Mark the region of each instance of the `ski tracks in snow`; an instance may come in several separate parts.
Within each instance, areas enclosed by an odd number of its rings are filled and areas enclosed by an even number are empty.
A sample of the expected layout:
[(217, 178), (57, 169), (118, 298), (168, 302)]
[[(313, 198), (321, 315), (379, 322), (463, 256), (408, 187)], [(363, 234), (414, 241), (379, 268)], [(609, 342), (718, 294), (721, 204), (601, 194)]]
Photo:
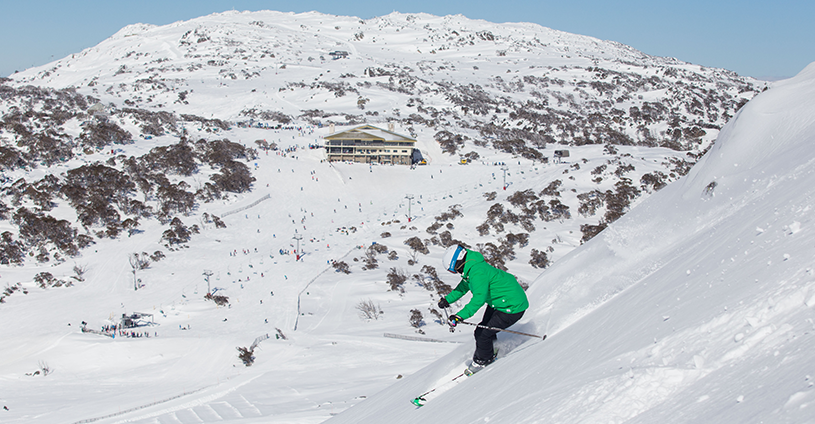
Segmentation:
[[(226, 401), (212, 402), (221, 399), (264, 374), (259, 374), (248, 378), (235, 378), (239, 380), (224, 389), (222, 383), (208, 388), (204, 388), (167, 399), (138, 407), (108, 416), (83, 420), (76, 423), (88, 423), (128, 414), (138, 410), (144, 409), (163, 404), (168, 404), (179, 399), (178, 404), (174, 405), (167, 405), (160, 409), (150, 412), (146, 412), (138, 416), (110, 422), (115, 423), (195, 423), (221, 421), (225, 418), (233, 418), (256, 417), (261, 415), (259, 410), (240, 396), (244, 403), (236, 406)], [(196, 397), (190, 396), (197, 393)], [(183, 401), (182, 398), (190, 398)]]

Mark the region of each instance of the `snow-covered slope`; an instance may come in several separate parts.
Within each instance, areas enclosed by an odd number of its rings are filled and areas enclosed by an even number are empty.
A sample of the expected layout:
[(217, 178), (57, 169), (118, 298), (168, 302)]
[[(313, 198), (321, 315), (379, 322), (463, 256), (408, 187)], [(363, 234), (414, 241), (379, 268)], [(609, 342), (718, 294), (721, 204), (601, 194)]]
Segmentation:
[(534, 306), (520, 327), (535, 327), (550, 334), (545, 342), (530, 341), (483, 371), (418, 410), (406, 401), (432, 387), (445, 368), (465, 358), (470, 348), (464, 345), (448, 357), (329, 421), (363, 423), (388, 422), (637, 423), (763, 422), (806, 423), (815, 421), (815, 339), (815, 277), (811, 266), (815, 251), (812, 212), (815, 195), (815, 120), (815, 67), (814, 63), (799, 74), (756, 98), (726, 127), (713, 150), (685, 178), (658, 193), (540, 276), (528, 292)]
[[(812, 67), (748, 104), (699, 167), (580, 248), (582, 227), (628, 209), (619, 196), (636, 205), (658, 185), (675, 181), (758, 87), (733, 73), (645, 55), (620, 45), (524, 24), (500, 25), (458, 17), (395, 14), (366, 21), (316, 14), (225, 13), (161, 27), (129, 26), (100, 45), (47, 66), (23, 72), (0, 84), (0, 141), (4, 161), (0, 233), (27, 244), (24, 258), (0, 269), (0, 405), (0, 422), (115, 422), (321, 422), (357, 404), (336, 420), (345, 422), (508, 422), (709, 421), (728, 421), (731, 413), (744, 420), (803, 422), (812, 419), (811, 356), (803, 347), (812, 328), (811, 245), (809, 222), (812, 96)], [(138, 175), (132, 161), (159, 147), (180, 146), (181, 134), (193, 141), (228, 140), (253, 149), (259, 139), (279, 146), (246, 162), (255, 180), (250, 191), (228, 192), (213, 200), (196, 197), (193, 209), (173, 216), (201, 230), (186, 243), (171, 245), (161, 239), (168, 223), (144, 216), (130, 234), (111, 224), (80, 225), (77, 210), (59, 190), (69, 171), (95, 164)], [(505, 248), (508, 269), (528, 284), (533, 306), (516, 330), (550, 335), (542, 344), (501, 335), (506, 358), (415, 412), (409, 401), (472, 355), (471, 335), (467, 329), (451, 334), (432, 311), (436, 301), (427, 264), (437, 268), (446, 236), (486, 249)], [(325, 163), (323, 151), (306, 148), (328, 133), (327, 123), (348, 124), (394, 122), (399, 132), (414, 134), (430, 165), (415, 168)], [(95, 243), (72, 256), (62, 251), (15, 216), (22, 207), (67, 222)], [(83, 321), (94, 331), (135, 312), (150, 313), (155, 324), (134, 329), (144, 337), (110, 337), (78, 330)], [(212, 161), (190, 175), (166, 172), (168, 184), (198, 192), (221, 167)], [(134, 273), (127, 259), (134, 253), (162, 251), (167, 256)], [(362, 270), (371, 243), (388, 246), (376, 269)], [(150, 186), (128, 196), (158, 210), (163, 202)], [(534, 248), (556, 264), (541, 276), (529, 263)], [(414, 236), (428, 242), (430, 254), (415, 256), (404, 242)], [(235, 347), (247, 347), (258, 342), (252, 367), (242, 365)], [(557, 142), (572, 153), (564, 163), (545, 162)], [(367, 300), (384, 314), (363, 320), (358, 308)], [(209, 286), (230, 303), (221, 307), (203, 298)], [(457, 151), (479, 153), (471, 165), (458, 165)], [(82, 94), (96, 96), (108, 107), (93, 111)], [(71, 288), (35, 282), (45, 272)], [(346, 261), (351, 274), (335, 273), (330, 261)], [(388, 284), (389, 273), (408, 277), (401, 288)], [(120, 220), (136, 216), (114, 201)], [(52, 91), (30, 88), (27, 84), (77, 89)], [(333, 60), (326, 53), (347, 50), (349, 57)], [(417, 329), (409, 323), (416, 310), (423, 315)], [(300, 238), (303, 260), (295, 260), (296, 237)], [(227, 228), (218, 228), (207, 216), (220, 216)], [(250, 120), (282, 129), (247, 127)]]

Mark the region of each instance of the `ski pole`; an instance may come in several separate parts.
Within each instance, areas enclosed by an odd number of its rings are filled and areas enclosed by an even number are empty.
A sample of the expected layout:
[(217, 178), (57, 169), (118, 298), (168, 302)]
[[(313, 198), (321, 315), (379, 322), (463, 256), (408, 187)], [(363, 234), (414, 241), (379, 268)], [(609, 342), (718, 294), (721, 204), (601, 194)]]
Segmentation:
[(537, 335), (531, 334), (510, 330), (487, 326), (480, 324), (471, 323), (466, 321), (459, 321), (462, 323), (474, 326), (485, 329), (496, 331), (501, 331), (530, 337), (541, 338), (542, 340), (546, 340), (546, 335), (541, 336)]
[[(442, 309), (444, 312), (445, 316), (445, 320), (446, 322), (449, 321), (449, 316), (447, 310), (447, 308), (442, 308)], [(451, 326), (449, 329), (450, 333), (455, 332), (455, 328)], [(444, 297), (440, 295), (441, 299), (444, 299)]]

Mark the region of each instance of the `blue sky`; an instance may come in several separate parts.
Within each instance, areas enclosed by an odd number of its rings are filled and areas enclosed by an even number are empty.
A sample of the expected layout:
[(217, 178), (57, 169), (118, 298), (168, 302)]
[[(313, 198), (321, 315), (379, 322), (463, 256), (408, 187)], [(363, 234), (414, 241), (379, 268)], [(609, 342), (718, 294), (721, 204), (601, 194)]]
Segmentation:
[(7, 76), (15, 71), (48, 63), (97, 44), (128, 24), (143, 23), (162, 25), (227, 10), (274, 10), (290, 12), (318, 11), (323, 13), (371, 18), (397, 11), (405, 13), (425, 12), (436, 15), (461, 14), (469, 18), (499, 22), (532, 22), (555, 29), (620, 42), (652, 55), (669, 56), (705, 66), (726, 68), (742, 75), (773, 78), (792, 77), (815, 59), (815, 0), (738, 1), (722, 0), (649, 0), (602, 1), (598, 0), (449, 0), (439, 1), (299, 0), (295, 1), (257, 0), (140, 0), (0, 0), (0, 76)]

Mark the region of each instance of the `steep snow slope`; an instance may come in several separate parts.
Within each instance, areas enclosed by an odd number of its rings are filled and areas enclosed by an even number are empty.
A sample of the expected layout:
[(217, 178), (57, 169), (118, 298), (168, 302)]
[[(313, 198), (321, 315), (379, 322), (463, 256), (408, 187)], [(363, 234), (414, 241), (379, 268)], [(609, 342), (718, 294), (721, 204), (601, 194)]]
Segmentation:
[(483, 372), (460, 384), (417, 411), (408, 400), (436, 384), (436, 379), (469, 354), (469, 345), (459, 348), (447, 357), (328, 422), (335, 423), (413, 422), (680, 423), (762, 422), (797, 423), (815, 422), (815, 353), (813, 346), (815, 291), (812, 263), (815, 252), (812, 211), (815, 194), (815, 124), (815, 67), (813, 63), (797, 76), (758, 96), (725, 128), (712, 151), (685, 178), (654, 195), (594, 239), (542, 274), (528, 292), (533, 306), (521, 327), (545, 328), (551, 337), (542, 342), (529, 341)]

